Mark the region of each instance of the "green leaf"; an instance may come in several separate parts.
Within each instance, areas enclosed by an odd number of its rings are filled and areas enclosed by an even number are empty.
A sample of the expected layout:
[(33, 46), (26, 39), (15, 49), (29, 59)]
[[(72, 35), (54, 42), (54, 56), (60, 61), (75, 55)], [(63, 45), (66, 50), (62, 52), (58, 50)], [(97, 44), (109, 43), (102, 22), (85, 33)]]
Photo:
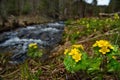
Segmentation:
[(90, 63), (90, 65), (88, 67), (88, 73), (94, 72), (95, 71), (99, 71), (100, 69), (100, 65), (102, 60), (100, 59), (102, 58), (91, 58)]
[(114, 47), (113, 51), (116, 52), (118, 52), (118, 48), (120, 48), (116, 45), (112, 46)]
[(120, 70), (120, 63), (116, 60), (112, 59), (108, 64), (107, 66), (108, 70), (108, 72), (112, 72), (116, 71), (119, 72)]

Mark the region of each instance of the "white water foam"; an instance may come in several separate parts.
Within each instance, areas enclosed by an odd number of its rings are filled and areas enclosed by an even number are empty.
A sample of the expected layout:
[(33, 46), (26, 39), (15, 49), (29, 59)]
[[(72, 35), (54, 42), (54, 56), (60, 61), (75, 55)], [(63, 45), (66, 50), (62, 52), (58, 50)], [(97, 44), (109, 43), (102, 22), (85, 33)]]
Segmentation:
[(47, 31), (58, 32), (59, 30), (55, 28), (50, 28), (52, 27), (49, 28), (41, 29), (41, 31)]
[(28, 30), (35, 29), (37, 28), (34, 26), (27, 26), (27, 28)]
[(17, 37), (14, 38), (12, 38), (8, 40), (1, 45), (5, 45), (3, 46), (7, 45), (11, 45), (11, 43), (15, 43), (24, 42), (34, 42), (42, 44), (45, 42), (39, 39), (21, 39)]
[(48, 23), (49, 26), (64, 26), (62, 24), (55, 22), (57, 23)]

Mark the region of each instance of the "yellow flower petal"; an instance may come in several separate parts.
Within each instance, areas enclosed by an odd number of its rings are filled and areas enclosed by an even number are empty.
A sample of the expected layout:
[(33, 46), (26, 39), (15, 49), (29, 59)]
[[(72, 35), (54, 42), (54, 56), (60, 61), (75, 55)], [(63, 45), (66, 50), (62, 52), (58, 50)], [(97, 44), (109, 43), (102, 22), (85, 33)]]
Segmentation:
[(115, 48), (111, 45), (107, 46), (111, 49), (113, 49)]
[(94, 32), (96, 32), (96, 29), (94, 29)]
[(91, 27), (88, 25), (90, 24), (85, 25), (87, 26), (87, 28)]
[(75, 48), (74, 48), (70, 51), (69, 55), (73, 55), (79, 53), (79, 50)]
[(97, 43), (96, 43), (92, 45), (94, 46), (92, 47), (97, 47)]
[(37, 46), (33, 46), (34, 49), (37, 49), (39, 47)]
[(106, 54), (107, 52), (111, 52), (110, 51), (107, 47), (103, 47), (98, 51), (102, 53), (102, 54)]
[[(37, 43), (30, 43), (29, 46), (29, 48), (31, 48), (35, 46), (37, 46)], [(37, 47), (35, 47), (35, 48), (36, 48)]]
[(77, 35), (78, 34), (81, 32), (77, 31)]
[(76, 62), (80, 61), (81, 59), (82, 54), (79, 53), (72, 56), (72, 57), (75, 61)]
[(65, 49), (64, 54), (67, 54), (69, 50), (67, 49)]
[(93, 47), (97, 47), (97, 46), (101, 48), (103, 47), (107, 47), (111, 49), (115, 49), (114, 48), (108, 41), (104, 40), (99, 40), (98, 42), (97, 40), (95, 44), (93, 44)]
[(105, 40), (101, 40), (97, 42), (99, 48), (100, 47), (101, 47), (109, 45), (109, 42)]
[(78, 45), (72, 45), (73, 48), (82, 48), (80, 49), (84, 50), (83, 46), (80, 44)]

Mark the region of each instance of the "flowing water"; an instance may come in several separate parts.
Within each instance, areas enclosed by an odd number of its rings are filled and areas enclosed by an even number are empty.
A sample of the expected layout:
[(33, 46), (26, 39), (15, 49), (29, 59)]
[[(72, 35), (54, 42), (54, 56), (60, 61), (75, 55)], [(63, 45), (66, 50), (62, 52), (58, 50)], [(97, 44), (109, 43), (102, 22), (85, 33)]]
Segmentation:
[(11, 61), (9, 62), (14, 63), (19, 63), (24, 61), (27, 57), (26, 52), (27, 54), (28, 46), (31, 43), (37, 43), (39, 47), (40, 48), (47, 49), (45, 50), (49, 49), (53, 49), (62, 39), (62, 35), (64, 28), (64, 23), (62, 22), (54, 22), (56, 23), (51, 23), (38, 25), (28, 26), (23, 28), (19, 28), (15, 30), (7, 32), (1, 33), (0, 36), (0, 53), (10, 53), (13, 55), (10, 57)]

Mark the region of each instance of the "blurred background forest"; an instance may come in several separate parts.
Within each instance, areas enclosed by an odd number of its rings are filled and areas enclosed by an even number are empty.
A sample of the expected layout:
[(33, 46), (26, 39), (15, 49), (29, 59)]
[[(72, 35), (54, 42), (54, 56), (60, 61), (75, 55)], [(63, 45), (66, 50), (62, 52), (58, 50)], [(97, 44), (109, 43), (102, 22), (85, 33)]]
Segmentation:
[[(86, 2), (90, 0), (0, 0), (0, 26), (2, 26), (2, 30), (0, 27), (0, 31), (2, 31), (8, 29), (10, 28), (8, 27), (19, 26), (25, 26), (33, 24), (38, 24), (46, 22), (50, 22), (52, 20), (61, 20), (72, 19), (76, 19), (84, 17), (98, 17), (99, 15), (99, 13), (110, 13), (119, 12), (120, 10), (120, 0), (110, 0), (109, 5), (97, 5), (98, 0), (92, 0), (92, 2), (90, 3)], [(7, 27), (7, 28), (5, 27), (6, 25)]]
[(0, 0), (0, 17), (3, 19), (7, 17), (8, 16), (12, 15), (16, 16), (25, 15), (36, 15), (47, 16), (47, 17), (63, 19), (70, 18), (84, 17), (89, 16), (87, 17), (94, 16), (98, 16), (98, 13), (103, 12), (107, 13), (118, 12), (120, 9), (120, 1), (118, 0), (110, 0), (110, 2), (108, 6), (103, 5), (99, 6), (97, 4), (97, 0), (93, 0), (91, 4), (88, 3), (84, 0)]

